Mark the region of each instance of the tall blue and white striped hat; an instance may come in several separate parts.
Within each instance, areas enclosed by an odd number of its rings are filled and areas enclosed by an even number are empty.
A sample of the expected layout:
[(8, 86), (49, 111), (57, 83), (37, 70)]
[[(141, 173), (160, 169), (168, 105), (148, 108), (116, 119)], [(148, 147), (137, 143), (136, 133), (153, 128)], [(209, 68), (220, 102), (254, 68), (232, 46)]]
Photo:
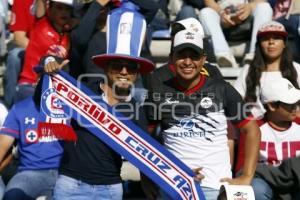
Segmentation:
[(140, 57), (140, 54), (146, 30), (146, 22), (143, 16), (138, 11), (139, 7), (128, 1), (123, 1), (121, 7), (116, 9), (112, 10), (108, 16), (107, 21), (107, 26), (108, 28), (106, 36), (107, 36), (107, 53), (105, 54), (97, 55), (92, 57), (93, 62), (97, 65), (102, 68), (106, 67), (108, 61), (118, 59), (124, 59), (129, 61), (133, 61), (139, 64), (138, 72), (142, 74), (152, 71), (155, 67), (154, 63), (147, 59)]

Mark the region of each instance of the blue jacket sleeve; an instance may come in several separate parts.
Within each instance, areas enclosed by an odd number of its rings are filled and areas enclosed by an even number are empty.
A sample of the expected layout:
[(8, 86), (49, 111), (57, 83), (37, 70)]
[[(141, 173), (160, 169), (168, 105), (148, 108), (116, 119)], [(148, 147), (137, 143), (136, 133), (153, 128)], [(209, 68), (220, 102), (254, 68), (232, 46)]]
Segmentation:
[(84, 50), (86, 49), (88, 42), (92, 36), (94, 34), (98, 15), (100, 10), (104, 7), (98, 3), (96, 1), (91, 4), (89, 8), (81, 20), (79, 24), (72, 32), (72, 44), (74, 48)]
[(143, 14), (148, 25), (151, 21), (152, 21), (157, 12), (159, 7), (157, 3), (155, 1), (151, 0), (131, 0), (133, 3), (139, 6), (141, 10), (140, 9), (141, 14)]

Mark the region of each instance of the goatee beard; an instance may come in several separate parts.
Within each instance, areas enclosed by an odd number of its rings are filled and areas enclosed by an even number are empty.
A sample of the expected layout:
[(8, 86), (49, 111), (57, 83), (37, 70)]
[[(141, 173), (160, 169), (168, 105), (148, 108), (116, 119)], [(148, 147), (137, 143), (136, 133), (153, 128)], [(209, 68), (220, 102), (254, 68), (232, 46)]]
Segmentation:
[(125, 99), (129, 96), (131, 91), (131, 87), (126, 88), (122, 88), (117, 86), (115, 88), (115, 95), (118, 97), (124, 97)]

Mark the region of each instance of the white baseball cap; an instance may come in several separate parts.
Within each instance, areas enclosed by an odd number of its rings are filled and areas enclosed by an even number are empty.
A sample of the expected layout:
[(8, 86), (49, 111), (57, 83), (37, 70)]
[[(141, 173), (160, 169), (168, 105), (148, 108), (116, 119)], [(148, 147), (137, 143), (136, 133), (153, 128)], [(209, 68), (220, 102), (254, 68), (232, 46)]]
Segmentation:
[(262, 24), (257, 33), (257, 37), (260, 38), (270, 34), (274, 34), (279, 35), (285, 38), (288, 36), (288, 33), (283, 25), (283, 24), (280, 23), (276, 21), (270, 21), (263, 24)]
[(279, 101), (288, 104), (293, 104), (297, 103), (300, 99), (300, 90), (296, 89), (289, 80), (288, 80), (284, 78), (277, 78), (273, 80), (275, 81), (270, 81), (266, 83), (262, 86), (261, 93), (261, 100), (263, 104), (270, 102), (275, 102)]
[(186, 29), (187, 30), (191, 30), (191, 31), (200, 33), (201, 36), (204, 37), (204, 32), (203, 28), (201, 24), (197, 19), (191, 17), (182, 20), (176, 21), (172, 26), (172, 30), (171, 35), (173, 35), (177, 33), (178, 31)]
[(203, 37), (199, 32), (195, 32), (188, 30), (184, 30), (177, 32), (174, 38), (173, 47), (173, 51), (174, 53), (186, 48), (190, 48), (196, 51), (197, 53), (202, 54), (203, 52)]
[(70, 6), (73, 6), (73, 0), (52, 0), (50, 1), (62, 3)]

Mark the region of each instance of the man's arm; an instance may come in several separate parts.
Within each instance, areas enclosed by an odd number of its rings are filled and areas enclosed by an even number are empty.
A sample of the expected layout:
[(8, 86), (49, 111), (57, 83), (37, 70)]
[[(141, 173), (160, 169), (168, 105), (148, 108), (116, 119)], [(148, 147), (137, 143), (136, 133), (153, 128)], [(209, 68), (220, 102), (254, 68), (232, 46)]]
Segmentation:
[(38, 18), (43, 18), (41, 17), (45, 16), (46, 10), (46, 0), (36, 0), (35, 3), (35, 8), (36, 6), (35, 12), (35, 16)]
[(2, 165), (3, 160), (6, 154), (10, 148), (12, 146), (15, 139), (16, 138), (6, 135), (0, 135), (0, 165)]
[(25, 31), (15, 31), (13, 34), (13, 39), (16, 45), (25, 49), (26, 49), (26, 46), (27, 48), (29, 42), (29, 38), (27, 36)]
[(234, 179), (226, 178), (220, 181), (225, 181), (231, 184), (241, 185), (246, 184), (246, 185), (250, 184), (255, 172), (256, 167), (258, 158), (259, 152), (261, 133), (257, 123), (252, 116), (246, 105), (244, 103), (241, 96), (229, 83), (225, 82), (226, 88), (225, 93), (225, 113), (227, 117), (229, 117), (232, 122), (245, 135), (245, 144), (244, 151), (245, 157), (244, 161), (243, 172), (241, 176)]
[(151, 23), (151, 22), (155, 16), (159, 8), (158, 3), (152, 0), (132, 0), (132, 2), (139, 6), (141, 10), (140, 9), (141, 14), (143, 14), (147, 23), (147, 24)]
[[(241, 128), (241, 132), (245, 133), (246, 135), (245, 148), (245, 155), (244, 166), (243, 170), (242, 177), (245, 177), (247, 182), (246, 184), (250, 184), (251, 181), (254, 175), (258, 159), (260, 142), (261, 138), (261, 132), (255, 120), (249, 122)], [(236, 178), (239, 179), (239, 178), (240, 177)]]
[(76, 48), (81, 50), (82, 51), (86, 50), (87, 45), (95, 30), (97, 23), (97, 18), (101, 9), (109, 3), (109, 0), (97, 0), (92, 3), (87, 11), (80, 21), (79, 25), (72, 31), (72, 45)]
[(233, 179), (227, 178), (222, 179), (221, 181), (224, 182), (228, 182), (229, 184), (238, 185), (249, 185), (251, 182), (254, 175), (257, 163), (258, 158), (260, 141), (261, 135), (260, 130), (256, 122), (257, 121), (252, 120), (240, 128), (241, 132), (245, 133), (246, 135), (245, 148), (245, 157), (243, 171), (242, 175), (238, 177)]
[(0, 166), (0, 173), (5, 169), (8, 164), (9, 166), (9, 164), (13, 159), (13, 154), (11, 153), (9, 153), (1, 163)]

